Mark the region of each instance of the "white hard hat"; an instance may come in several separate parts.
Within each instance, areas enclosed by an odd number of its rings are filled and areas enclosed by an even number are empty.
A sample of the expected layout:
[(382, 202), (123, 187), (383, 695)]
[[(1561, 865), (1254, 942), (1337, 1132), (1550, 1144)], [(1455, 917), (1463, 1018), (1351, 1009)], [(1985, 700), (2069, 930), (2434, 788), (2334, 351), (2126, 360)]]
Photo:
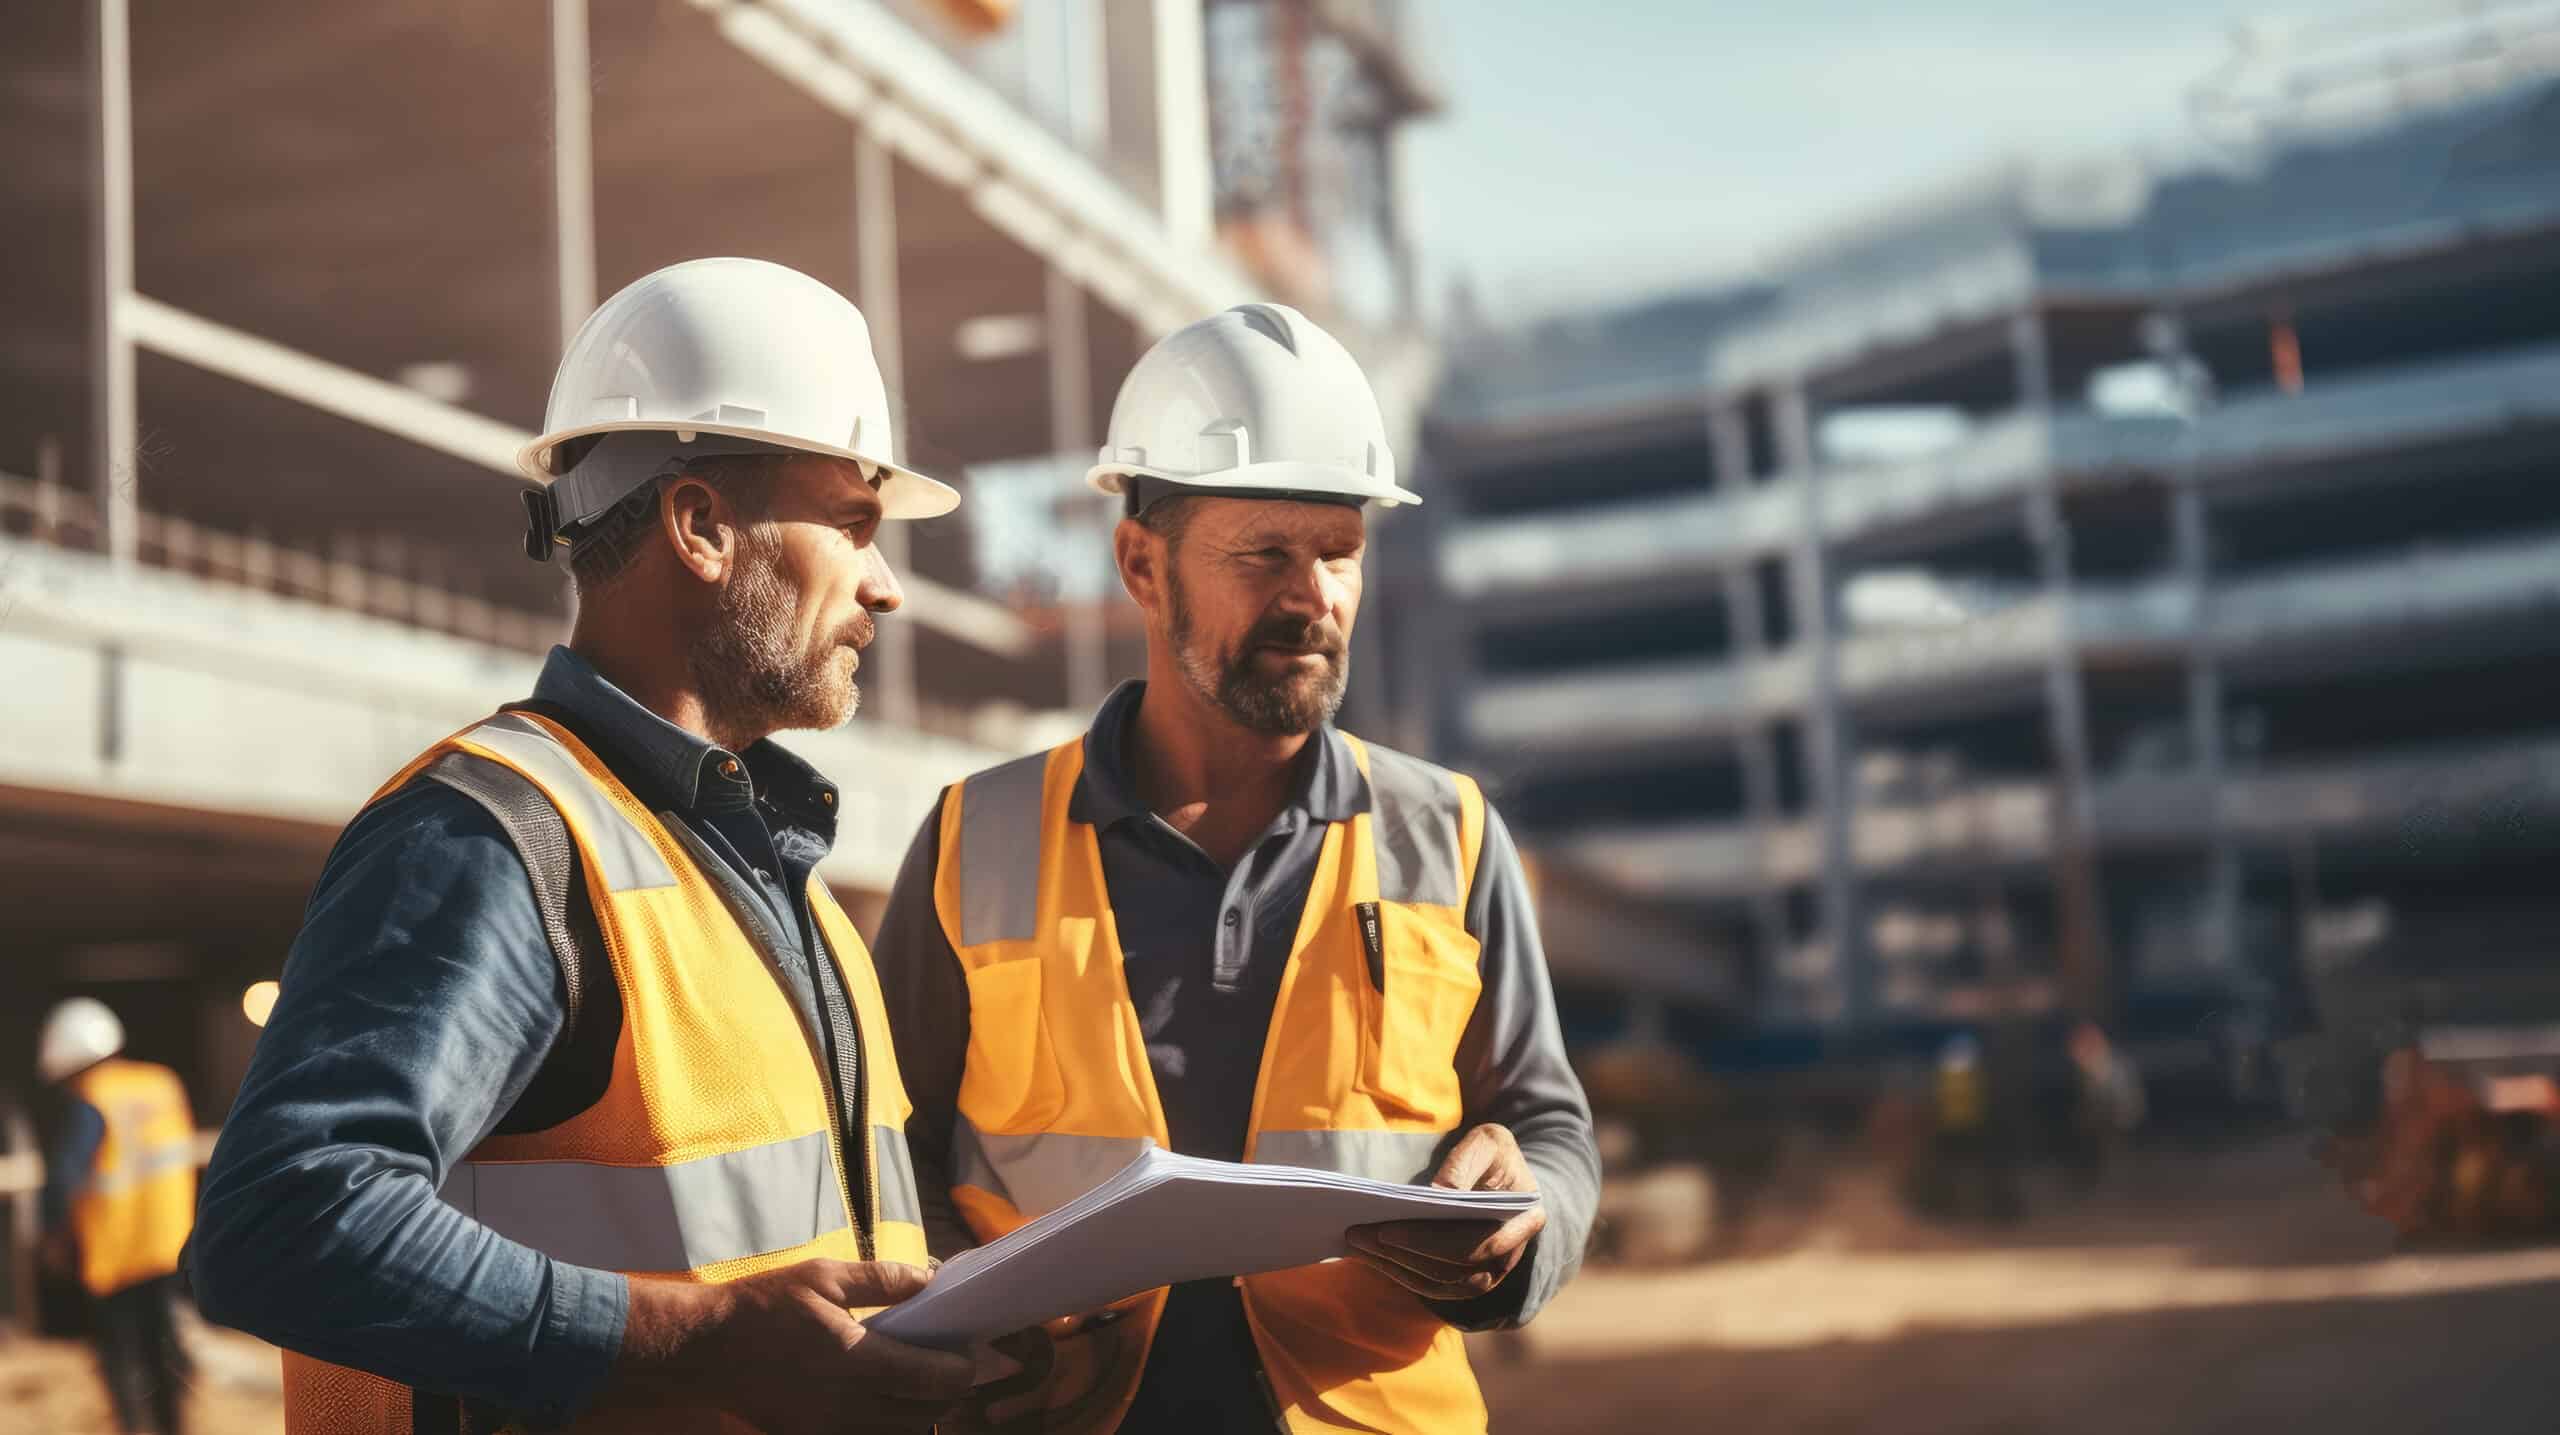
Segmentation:
[(703, 444), (705, 451), (738, 452), (767, 447), (854, 459), (881, 471), (879, 490), (886, 518), (925, 518), (947, 513), (960, 502), (955, 489), (893, 463), (891, 411), (865, 319), (829, 285), (784, 265), (744, 258), (704, 258), (664, 267), (631, 283), (599, 306), (570, 341), (554, 378), (542, 434), (516, 456), (521, 472), (550, 488), (549, 510), (557, 524), (572, 524), (607, 511), (651, 472), (624, 464), (554, 473), (555, 446), (584, 436), (619, 433), (671, 434), (673, 444)]
[(1256, 302), (1234, 308), (1172, 332), (1143, 355), (1122, 383), (1111, 417), (1108, 440), (1086, 477), (1104, 493), (1123, 493), (1130, 478), (1156, 479), (1181, 489), (1375, 500), (1387, 506), (1422, 501), (1399, 484), (1378, 403), (1360, 366), (1337, 340), (1293, 308)]
[(37, 1063), (38, 1074), (44, 1082), (58, 1082), (121, 1051), (126, 1036), (121, 1022), (107, 1005), (92, 998), (76, 997), (59, 1003), (48, 1016), (40, 1036)]

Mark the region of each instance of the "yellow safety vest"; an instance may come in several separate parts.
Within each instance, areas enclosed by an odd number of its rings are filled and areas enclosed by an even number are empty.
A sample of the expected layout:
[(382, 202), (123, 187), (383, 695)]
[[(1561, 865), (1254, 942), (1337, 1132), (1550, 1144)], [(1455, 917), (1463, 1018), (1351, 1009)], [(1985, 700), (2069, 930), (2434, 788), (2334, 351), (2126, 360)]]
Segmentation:
[(174, 1274), (192, 1225), (196, 1187), (193, 1117), (181, 1081), (169, 1068), (149, 1063), (110, 1057), (69, 1079), (69, 1091), (101, 1113), (105, 1131), (86, 1183), (80, 1187), (71, 1207), (72, 1226), (80, 1248), (80, 1272), (84, 1287), (94, 1295), (106, 1295), (144, 1281)]
[[(619, 988), (623, 1018), (607, 1089), (592, 1107), (541, 1132), (491, 1135), (451, 1171), (441, 1196), (501, 1234), (564, 1261), (654, 1279), (721, 1283), (812, 1257), (928, 1263), (903, 1127), (909, 1112), (867, 947), (822, 882), (812, 879), (808, 895), (857, 1017), (869, 1121), (871, 1190), (851, 1192), (829, 1083), (794, 1004), (689, 847), (569, 732), (537, 714), (507, 711), (436, 745), (385, 785), (375, 800), (398, 789), (434, 760), (454, 750), (493, 760), (529, 778), (558, 810), (577, 848), (599, 930)], [(412, 1432), (418, 1395), (386, 1379), (286, 1353), (286, 1422), (289, 1432)], [(572, 1430), (737, 1431), (748, 1427), (710, 1411), (660, 1411), (581, 1419)]]
[[(1152, 1142), (1171, 1144), (1123, 963), (1095, 831), (1067, 815), (1084, 759), (1079, 740), (976, 776), (950, 790), (942, 815), (935, 905), (967, 979), (971, 1024), (952, 1147), (952, 1200), (975, 1234), (989, 1241), (1091, 1189)], [(1480, 994), (1479, 946), (1463, 919), (1484, 828), (1484, 801), (1471, 779), (1353, 740), (1352, 753), (1371, 783), (1372, 809), (1329, 828), (1263, 1045), (1245, 1153), (1247, 1161), (1311, 1166), (1397, 1181), (1427, 1181), (1437, 1152), (1464, 1114), (1454, 1054)], [(1488, 1416), (1458, 1333), (1412, 1294), (1361, 1264), (1338, 1262), (1243, 1278), (1243, 1303), (1273, 1400), (1292, 1431), (1462, 1432), (1484, 1430)], [(1158, 1289), (1121, 1302), (1113, 1346), (1126, 1355), (1051, 1380), (1043, 1395), (1047, 1429), (1106, 1435), (1130, 1407), (1166, 1294)]]

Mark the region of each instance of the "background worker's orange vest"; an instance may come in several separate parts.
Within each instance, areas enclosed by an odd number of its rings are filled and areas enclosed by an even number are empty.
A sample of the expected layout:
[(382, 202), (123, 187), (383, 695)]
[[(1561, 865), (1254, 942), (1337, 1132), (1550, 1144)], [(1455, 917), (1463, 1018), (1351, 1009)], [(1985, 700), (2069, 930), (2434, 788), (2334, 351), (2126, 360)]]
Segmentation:
[[(1169, 1144), (1092, 827), (1067, 816), (1084, 756), (1081, 740), (975, 776), (949, 793), (942, 817), (936, 910), (966, 974), (971, 1028), (952, 1143), (952, 1198), (975, 1233), (987, 1241), (1072, 1199), (1115, 1172), (1149, 1140)], [(1427, 1180), (1440, 1147), (1464, 1117), (1454, 1055), (1480, 993), (1479, 942), (1465, 930), (1464, 910), (1484, 832), (1484, 801), (1470, 779), (1354, 740), (1351, 748), (1372, 789), (1372, 810), (1329, 828), (1266, 1034), (1245, 1159), (1317, 1167), (1398, 1181)], [(1487, 1414), (1457, 1332), (1412, 1294), (1363, 1265), (1339, 1262), (1244, 1278), (1243, 1303), (1274, 1403), (1292, 1431), (1458, 1432), (1485, 1429)], [(1046, 1429), (1099, 1435), (1116, 1429), (1133, 1399), (1166, 1294), (1161, 1289), (1125, 1300), (1108, 1326), (1113, 1358), (1062, 1359), (1043, 1395)]]
[[(870, 1148), (858, 1179), (841, 1146), (830, 1085), (793, 1002), (688, 846), (570, 733), (533, 713), (505, 712), (443, 742), (385, 785), (378, 800), (451, 750), (495, 760), (534, 782), (560, 813), (574, 842), (624, 1011), (609, 1084), (594, 1106), (541, 1132), (489, 1136), (450, 1172), (442, 1197), (504, 1235), (561, 1260), (647, 1278), (721, 1283), (812, 1257), (928, 1264), (903, 1126), (909, 1112), (868, 951), (823, 884), (812, 878), (809, 897), (857, 1015)], [(287, 1353), (286, 1424), (290, 1432), (409, 1432), (421, 1397), (389, 1380)], [(744, 1430), (713, 1411), (644, 1411), (579, 1420), (571, 1429), (693, 1432)]]
[(68, 1090), (102, 1114), (105, 1132), (86, 1182), (79, 1189), (71, 1206), (72, 1228), (80, 1246), (80, 1273), (84, 1287), (94, 1295), (105, 1295), (143, 1281), (173, 1275), (192, 1225), (196, 1191), (193, 1118), (182, 1083), (170, 1068), (112, 1057), (70, 1078)]

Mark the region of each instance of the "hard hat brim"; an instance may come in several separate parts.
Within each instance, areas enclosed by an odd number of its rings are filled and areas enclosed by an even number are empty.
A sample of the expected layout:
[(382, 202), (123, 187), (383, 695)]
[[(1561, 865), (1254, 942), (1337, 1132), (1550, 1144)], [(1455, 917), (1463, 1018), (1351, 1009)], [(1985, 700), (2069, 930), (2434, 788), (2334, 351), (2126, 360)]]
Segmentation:
[(1250, 464), (1205, 475), (1190, 475), (1147, 466), (1122, 463), (1097, 464), (1086, 472), (1087, 483), (1100, 492), (1116, 495), (1124, 491), (1123, 478), (1130, 476), (1155, 480), (1186, 490), (1212, 495), (1223, 489), (1248, 490), (1260, 493), (1283, 492), (1367, 499), (1389, 507), (1423, 502), (1421, 496), (1401, 486), (1353, 469), (1304, 461), (1284, 460)]
[(515, 465), (524, 476), (547, 487), (558, 477), (547, 468), (554, 446), (583, 437), (616, 432), (656, 432), (709, 434), (754, 440), (777, 448), (854, 460), (875, 465), (883, 475), (879, 488), (883, 519), (926, 519), (948, 514), (959, 506), (962, 495), (948, 484), (875, 455), (747, 426), (652, 420), (620, 420), (573, 427), (545, 434), (520, 448)]

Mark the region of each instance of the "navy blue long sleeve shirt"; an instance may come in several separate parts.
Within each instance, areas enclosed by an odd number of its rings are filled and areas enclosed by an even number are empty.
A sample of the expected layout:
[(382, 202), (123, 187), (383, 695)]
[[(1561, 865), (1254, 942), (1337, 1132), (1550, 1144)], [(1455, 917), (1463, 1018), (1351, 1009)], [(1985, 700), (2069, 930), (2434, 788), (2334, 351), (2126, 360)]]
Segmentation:
[[(521, 858), (500, 824), (469, 796), (422, 780), (368, 808), (344, 831), (326, 863), (281, 976), (281, 992), (204, 1177), (187, 1268), (207, 1316), (304, 1353), (553, 1424), (593, 1401), (619, 1351), (629, 1301), (624, 1277), (559, 1261), (495, 1233), (436, 1196), (451, 1167), (503, 1122), (538, 1081), (558, 1082), (566, 991)], [(569, 713), (643, 800), (682, 819), (720, 858), (735, 886), (764, 902), (795, 982), (791, 993), (816, 1024), (815, 929), (804, 888), (834, 837), (834, 789), (796, 757), (767, 741), (735, 756), (656, 717), (565, 648), (553, 650), (533, 695)]]
[(72, 1203), (92, 1179), (96, 1159), (107, 1134), (105, 1118), (96, 1106), (75, 1095), (67, 1096), (63, 1124), (46, 1165), (39, 1206), (43, 1228), (49, 1232), (68, 1227)]

